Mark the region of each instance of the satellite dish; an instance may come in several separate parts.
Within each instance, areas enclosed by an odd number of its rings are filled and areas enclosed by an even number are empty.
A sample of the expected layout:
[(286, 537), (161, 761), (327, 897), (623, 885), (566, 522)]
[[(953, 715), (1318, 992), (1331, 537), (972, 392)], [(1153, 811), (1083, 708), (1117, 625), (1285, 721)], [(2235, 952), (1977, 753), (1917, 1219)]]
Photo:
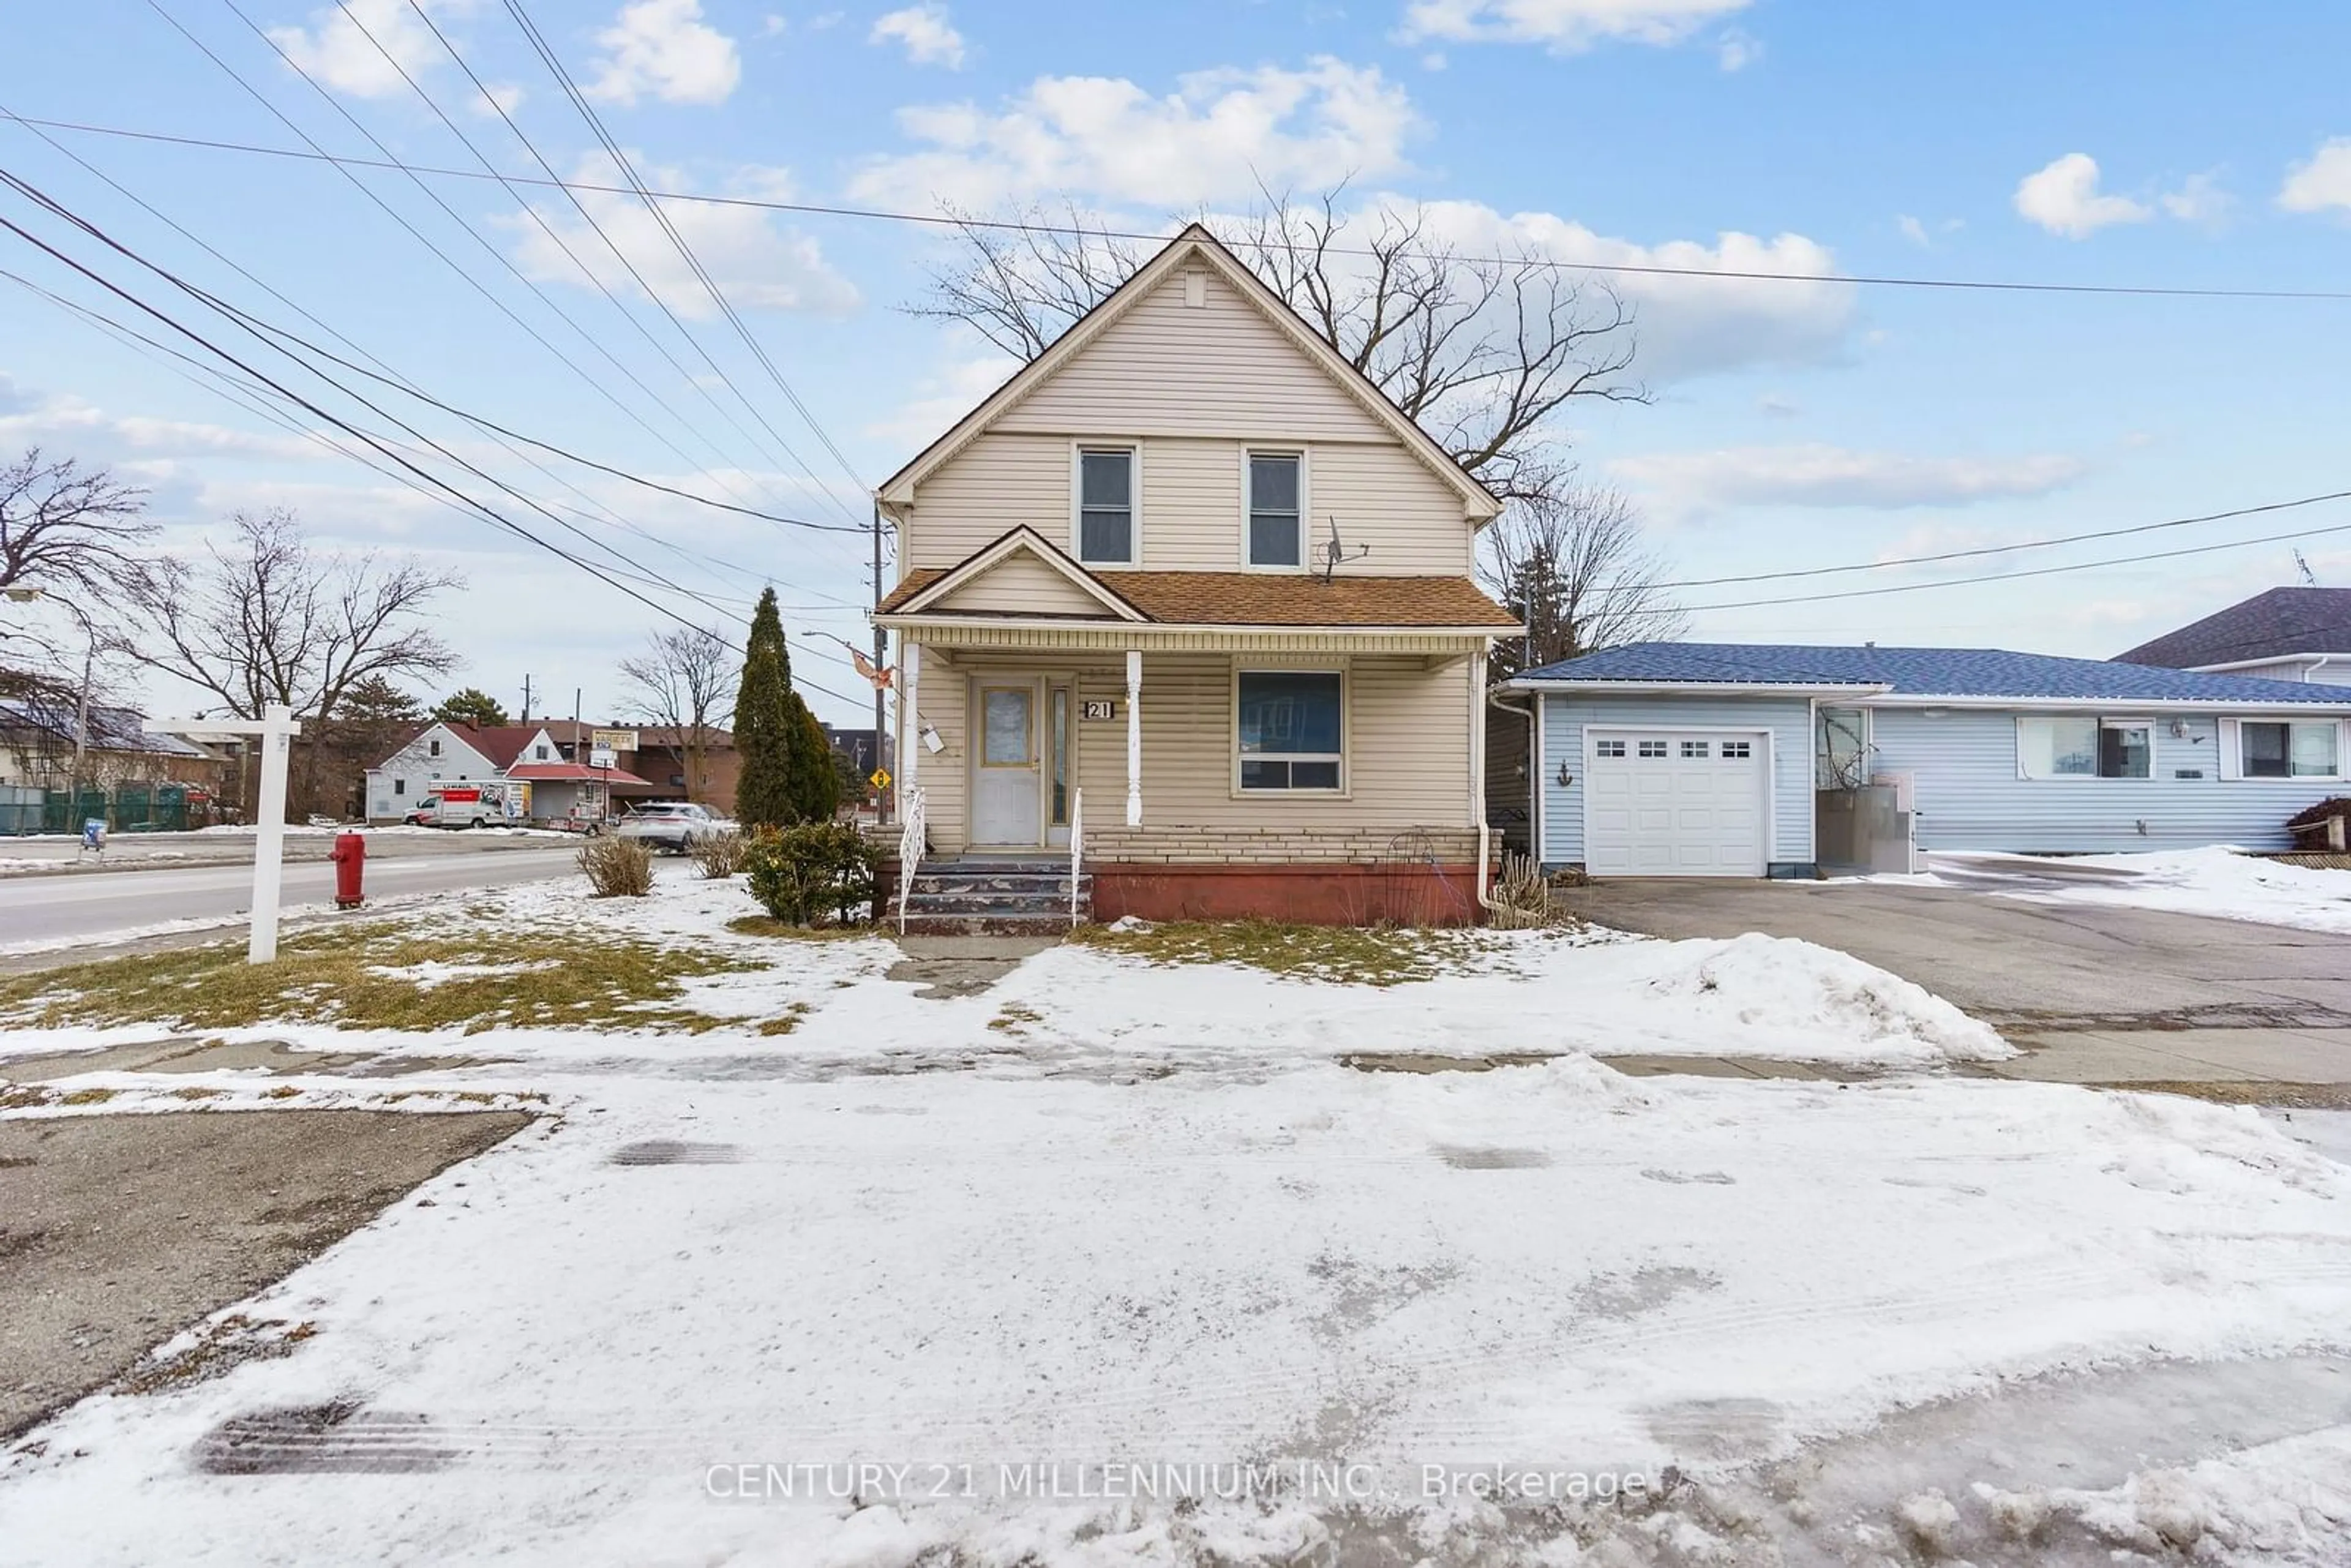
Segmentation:
[(1334, 515), (1325, 515), (1330, 536), (1322, 548), (1323, 562), (1322, 580), (1326, 583), (1330, 582), (1338, 567), (1347, 561), (1364, 559), (1371, 552), (1368, 545), (1354, 547), (1351, 552), (1343, 544)]

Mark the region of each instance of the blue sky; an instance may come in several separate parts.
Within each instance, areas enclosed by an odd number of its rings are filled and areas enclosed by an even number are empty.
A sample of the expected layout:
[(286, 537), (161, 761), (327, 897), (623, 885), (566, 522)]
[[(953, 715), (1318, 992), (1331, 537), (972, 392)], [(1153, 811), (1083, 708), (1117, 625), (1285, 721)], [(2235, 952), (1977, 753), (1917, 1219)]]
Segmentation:
[[(2315, 291), (2344, 287), (2351, 234), (2351, 115), (2339, 90), (2351, 14), (2330, 4), (2057, 5), (1888, 6), (1775, 0), (1435, 0), (1096, 8), (999, 4), (781, 6), (720, 0), (533, 0), (524, 7), (649, 181), (664, 188), (914, 211), (1063, 199), (1130, 225), (1245, 205), (1256, 180), (1308, 192), (1351, 174), (1361, 200), (1419, 204), (1466, 248), (1532, 246), (1562, 260), (1795, 270), (1820, 283), (1625, 277), (1652, 402), (1572, 410), (1558, 428), (1589, 474), (1628, 490), (1679, 580), (1834, 566), (2116, 528), (2344, 489), (2341, 378), (2351, 303), (1918, 291), (1834, 282), (1859, 274)], [(498, 184), (431, 178), (446, 212), (397, 172), (358, 176), (464, 267), (470, 285), (328, 165), (56, 131), (59, 144), (436, 396), (625, 469), (837, 526), (863, 519), (865, 485), (883, 476), (1000, 376), (1004, 365), (962, 330), (905, 315), (943, 242), (918, 225), (705, 206), (671, 210), (760, 346), (848, 461), (845, 472), (627, 198), (584, 198), (628, 259), (685, 324), (689, 344), (552, 192), (533, 194), (539, 219), (601, 274), (617, 306)], [(239, 507), (295, 506), (325, 548), (417, 551), (470, 580), (440, 611), (471, 681), (515, 701), (527, 674), (558, 713), (617, 704), (616, 663), (662, 621), (653, 611), (192, 383), (13, 284), (0, 281), (0, 448), (36, 442), (136, 476), (183, 549)], [(335, 6), (247, 0), (199, 0), (14, 7), (0, 107), (26, 116), (290, 148), (298, 136), (170, 25), (159, 6), (330, 152), (371, 156), (361, 126), (410, 162), (474, 168), (473, 154)], [(2286, 542), (2160, 562), (1838, 601), (1699, 610), (1693, 636), (1993, 645), (2102, 656), (2294, 574)], [(862, 639), (865, 545), (674, 502), (558, 463), (569, 489), (442, 415), (415, 421), (594, 537), (594, 546), (501, 496), (502, 509), (594, 559), (622, 558), (738, 610), (772, 579), (796, 628)], [(587, 128), (500, 0), (425, 0), (425, 9), (537, 149), (568, 176), (611, 177)], [(23, 127), (0, 122), (0, 164), (187, 278), (289, 327), (316, 329)], [(352, 13), (501, 171), (536, 172), (524, 147), (404, 0), (350, 0)], [(2343, 504), (1970, 562), (1944, 577), (2064, 564), (2351, 522)], [(1684, 593), (1692, 606), (1940, 580), (1903, 568)], [(850, 719), (862, 686), (825, 643), (796, 639), (799, 671), (821, 715)], [(4, 233), (0, 267), (128, 321), (131, 308)], [(2351, 584), (2350, 530), (2300, 541), (2323, 582)], [(0, 213), (91, 263), (101, 252), (4, 192)], [(99, 269), (160, 304), (165, 287), (110, 256)], [(493, 297), (572, 360), (575, 371), (502, 314)], [(691, 617), (723, 625), (720, 612), (653, 590)], [(158, 713), (193, 699), (149, 686)], [(704, 368), (705, 350), (758, 412)]]

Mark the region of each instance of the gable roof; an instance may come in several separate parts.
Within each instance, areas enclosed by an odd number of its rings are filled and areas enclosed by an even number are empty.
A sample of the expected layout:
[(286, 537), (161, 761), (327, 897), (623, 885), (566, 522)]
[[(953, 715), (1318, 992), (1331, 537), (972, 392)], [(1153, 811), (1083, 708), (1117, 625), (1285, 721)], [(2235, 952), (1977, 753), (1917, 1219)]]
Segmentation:
[(542, 723), (499, 726), (475, 726), (465, 723), (437, 722), (420, 733), (419, 739), (435, 728), (444, 730), (485, 758), (501, 771), (512, 766), (524, 748), (549, 728)]
[(1038, 355), (877, 488), (875, 497), (886, 505), (902, 505), (912, 498), (913, 489), (988, 426), (1051, 377), (1187, 260), (1198, 260), (1220, 276), (1369, 413), (1463, 497), (1465, 516), (1481, 521), (1499, 514), (1503, 504), (1364, 374), (1330, 346), (1298, 313), (1201, 224), (1190, 225)]
[(1525, 685), (1670, 686), (1844, 687), (1877, 696), (2223, 705), (2257, 708), (2293, 705), (2351, 708), (2351, 699), (2340, 688), (1997, 650), (1750, 644), (1644, 643), (1600, 652), (1525, 672), (1515, 680)]
[(1027, 525), (1018, 526), (953, 567), (930, 573), (919, 586), (911, 575), (884, 602), (880, 611), (896, 610), (908, 614), (930, 611), (960, 589), (981, 581), (989, 571), (1016, 555), (1037, 559), (1098, 608), (1104, 619), (1139, 621), (1150, 618), (1106, 585), (1092, 572)]
[(2118, 662), (2179, 668), (2258, 662), (2296, 654), (2351, 653), (2351, 589), (2287, 587), (2272, 589), (2116, 655)]

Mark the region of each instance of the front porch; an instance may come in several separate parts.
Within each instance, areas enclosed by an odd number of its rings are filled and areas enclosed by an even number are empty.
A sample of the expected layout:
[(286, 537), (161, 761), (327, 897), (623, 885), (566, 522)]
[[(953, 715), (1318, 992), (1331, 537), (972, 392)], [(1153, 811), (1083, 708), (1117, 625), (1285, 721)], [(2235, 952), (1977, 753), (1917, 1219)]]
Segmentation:
[[(1466, 924), (1479, 917), (1484, 635), (1231, 628), (1147, 641), (1140, 630), (1048, 627), (933, 627), (907, 635), (899, 658), (903, 800), (922, 791), (926, 848), (908, 915), (934, 928), (1036, 929), (1076, 915), (1097, 920), (1263, 918), (1329, 924)], [(975, 882), (992, 862), (1006, 874)], [(972, 897), (985, 884), (1003, 897)]]

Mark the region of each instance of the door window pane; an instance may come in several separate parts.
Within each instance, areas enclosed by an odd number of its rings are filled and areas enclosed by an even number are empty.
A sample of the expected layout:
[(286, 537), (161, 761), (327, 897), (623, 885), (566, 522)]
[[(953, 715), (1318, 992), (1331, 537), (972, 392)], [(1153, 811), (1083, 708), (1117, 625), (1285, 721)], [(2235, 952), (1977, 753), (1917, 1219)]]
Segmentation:
[(1052, 689), (1050, 707), (1051, 741), (1051, 822), (1056, 826), (1069, 823), (1069, 744), (1070, 693), (1066, 686)]
[(1251, 455), (1249, 461), (1249, 564), (1259, 566), (1295, 566), (1301, 563), (1301, 458), (1296, 455)]
[(1080, 559), (1091, 562), (1129, 563), (1134, 559), (1133, 497), (1134, 454), (1131, 449), (1083, 450), (1080, 455)]
[(1030, 717), (1031, 692), (1021, 688), (992, 688), (984, 692), (984, 766), (1023, 767), (1034, 759), (1030, 746)]

